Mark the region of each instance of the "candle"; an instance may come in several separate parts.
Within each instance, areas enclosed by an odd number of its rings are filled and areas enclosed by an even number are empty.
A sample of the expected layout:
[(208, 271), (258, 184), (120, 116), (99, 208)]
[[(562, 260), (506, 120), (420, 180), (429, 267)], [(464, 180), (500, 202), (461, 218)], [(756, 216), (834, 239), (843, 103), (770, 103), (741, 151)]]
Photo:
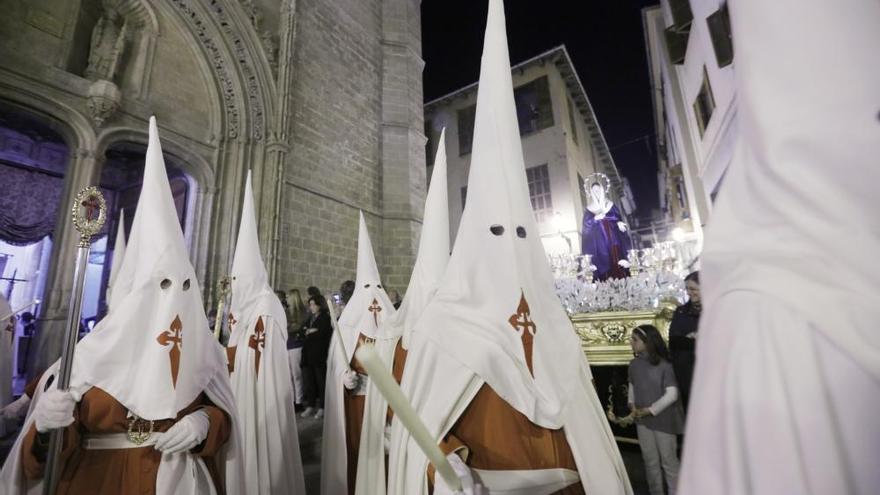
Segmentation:
[(388, 369), (371, 345), (361, 345), (356, 352), (357, 358), (367, 371), (370, 378), (385, 398), (399, 420), (404, 425), (448, 487), (455, 491), (461, 490), (461, 482), (443, 453), (405, 396)]

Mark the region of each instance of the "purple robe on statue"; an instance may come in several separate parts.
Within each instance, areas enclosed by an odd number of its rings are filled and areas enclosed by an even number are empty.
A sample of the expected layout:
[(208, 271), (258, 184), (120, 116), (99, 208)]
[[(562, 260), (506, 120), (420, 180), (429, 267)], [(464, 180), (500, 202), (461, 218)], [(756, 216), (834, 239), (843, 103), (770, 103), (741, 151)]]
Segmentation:
[(591, 261), (598, 269), (593, 273), (596, 280), (603, 281), (609, 278), (626, 278), (630, 272), (617, 264), (621, 260), (626, 260), (628, 252), (631, 248), (631, 242), (627, 233), (619, 231), (618, 222), (624, 221), (616, 205), (612, 205), (605, 215), (601, 220), (595, 220), (596, 215), (587, 209), (584, 213), (582, 232), (582, 254), (588, 254), (592, 256)]

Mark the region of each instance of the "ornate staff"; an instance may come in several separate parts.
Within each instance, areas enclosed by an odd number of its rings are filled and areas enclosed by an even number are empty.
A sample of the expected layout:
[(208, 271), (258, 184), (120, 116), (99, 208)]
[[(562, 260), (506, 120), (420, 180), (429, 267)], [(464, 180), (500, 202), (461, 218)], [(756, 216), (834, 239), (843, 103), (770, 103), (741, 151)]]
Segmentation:
[(218, 298), (214, 329), (214, 337), (219, 341), (222, 331), (223, 322), (226, 321), (225, 312), (226, 299), (231, 291), (231, 282), (229, 276), (224, 276), (217, 282), (217, 290)]
[[(106, 220), (106, 201), (97, 187), (91, 186), (80, 191), (76, 196), (72, 210), (73, 223), (80, 235), (78, 246), (73, 288), (71, 292), (68, 315), (68, 324), (65, 337), (65, 344), (62, 352), (57, 383), (57, 389), (64, 391), (69, 388), (74, 354), (80, 322), (84, 283), (92, 236), (99, 232)], [(43, 491), (44, 495), (55, 494), (60, 475), (60, 456), (63, 438), (63, 429), (56, 429), (51, 432)]]

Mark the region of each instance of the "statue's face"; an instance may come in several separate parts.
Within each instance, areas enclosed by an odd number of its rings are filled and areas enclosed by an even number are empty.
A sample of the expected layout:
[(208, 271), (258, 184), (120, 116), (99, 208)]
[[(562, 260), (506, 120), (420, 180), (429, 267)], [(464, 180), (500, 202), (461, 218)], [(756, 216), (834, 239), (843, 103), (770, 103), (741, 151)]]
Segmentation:
[(591, 187), (591, 194), (596, 201), (600, 203), (604, 203), (605, 199), (605, 192), (600, 184), (593, 184)]

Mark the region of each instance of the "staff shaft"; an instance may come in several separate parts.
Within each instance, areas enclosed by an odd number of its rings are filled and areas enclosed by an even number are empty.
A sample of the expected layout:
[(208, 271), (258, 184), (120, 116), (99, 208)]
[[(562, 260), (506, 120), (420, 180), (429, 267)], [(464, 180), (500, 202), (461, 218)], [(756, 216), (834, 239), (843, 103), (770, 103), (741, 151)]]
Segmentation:
[[(77, 255), (73, 289), (71, 293), (68, 317), (68, 324), (65, 337), (65, 343), (61, 357), (57, 384), (57, 388), (63, 391), (69, 388), (72, 368), (74, 351), (77, 341), (83, 296), (84, 282), (90, 247), (81, 245), (77, 251)], [(43, 489), (43, 495), (51, 495), (55, 493), (60, 474), (61, 454), (64, 429), (51, 430), (49, 448), (47, 455), (46, 474)]]
[(226, 319), (224, 315), (225, 309), (225, 296), (221, 296), (220, 302), (219, 300), (218, 304), (217, 313), (215, 317), (214, 338), (219, 341), (222, 333), (222, 326), (225, 319)]

